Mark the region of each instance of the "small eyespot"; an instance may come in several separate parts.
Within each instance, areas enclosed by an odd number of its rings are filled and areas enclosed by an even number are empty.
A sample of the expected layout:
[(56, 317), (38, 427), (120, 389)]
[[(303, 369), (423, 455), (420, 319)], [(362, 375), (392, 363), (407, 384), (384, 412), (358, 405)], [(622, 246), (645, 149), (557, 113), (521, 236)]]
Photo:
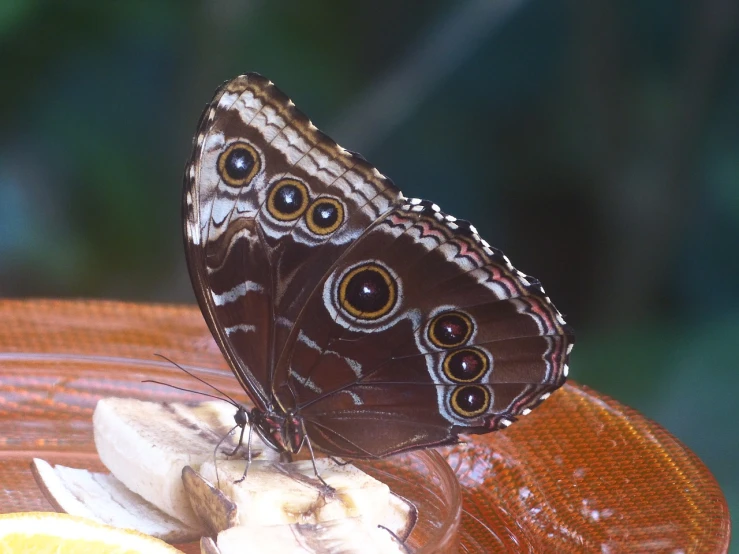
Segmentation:
[(356, 267), (347, 273), (341, 280), (338, 287), (338, 305), (349, 314), (359, 319), (370, 320), (381, 318), (390, 312), (396, 304), (397, 296), (397, 285), (394, 278), (386, 268), (374, 262), (367, 262)]
[(260, 158), (256, 150), (250, 145), (244, 142), (235, 142), (231, 144), (219, 155), (217, 165), (219, 175), (224, 181), (227, 184), (234, 187), (241, 187), (248, 184), (260, 170), (261, 165)]
[(487, 372), (489, 365), (489, 360), (487, 355), (477, 348), (465, 348), (448, 353), (444, 359), (443, 364), (443, 370), (445, 375), (451, 380), (456, 382), (467, 383), (478, 381)]
[(278, 181), (273, 185), (267, 200), (267, 208), (270, 214), (275, 218), (281, 221), (292, 221), (300, 217), (305, 211), (309, 202), (309, 196), (307, 188), (303, 183), (294, 179), (289, 179), (285, 178)]
[(488, 389), (479, 385), (467, 385), (458, 387), (453, 392), (450, 399), (451, 406), (454, 412), (458, 415), (467, 418), (472, 418), (484, 413), (489, 409), (491, 397)]
[(344, 208), (341, 202), (333, 198), (327, 197), (320, 197), (313, 202), (308, 211), (306, 218), (306, 222), (310, 231), (318, 235), (326, 235), (333, 232), (340, 226), (344, 219)]
[(436, 346), (442, 348), (451, 348), (463, 345), (468, 341), (472, 334), (474, 327), (472, 320), (466, 314), (459, 312), (447, 312), (438, 315), (432, 320), (428, 328), (428, 339)]

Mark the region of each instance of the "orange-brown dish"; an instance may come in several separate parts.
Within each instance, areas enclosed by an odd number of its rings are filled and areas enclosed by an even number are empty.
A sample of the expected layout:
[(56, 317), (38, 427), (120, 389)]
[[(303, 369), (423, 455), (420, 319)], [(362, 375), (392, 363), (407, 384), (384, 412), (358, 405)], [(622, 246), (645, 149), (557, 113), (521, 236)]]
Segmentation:
[[(537, 410), (506, 431), (471, 437), (467, 442), (442, 452), (460, 480), (462, 495), (462, 524), (456, 544), (458, 552), (598, 552), (683, 552), (718, 553), (728, 551), (730, 525), (727, 504), (714, 478), (698, 458), (664, 429), (630, 409), (584, 386), (568, 383)], [(197, 400), (197, 396), (140, 381), (150, 379), (202, 390), (192, 379), (153, 354), (162, 354), (194, 371), (227, 393), (239, 397), (241, 389), (227, 367), (197, 307), (131, 304), (113, 302), (34, 300), (28, 301), (0, 301), (0, 512), (53, 511), (32, 477), (28, 462), (35, 456), (66, 465), (101, 470), (92, 439), (91, 414), (97, 400), (105, 396), (126, 396), (161, 401)], [(198, 552), (197, 545), (184, 545), (183, 551)]]

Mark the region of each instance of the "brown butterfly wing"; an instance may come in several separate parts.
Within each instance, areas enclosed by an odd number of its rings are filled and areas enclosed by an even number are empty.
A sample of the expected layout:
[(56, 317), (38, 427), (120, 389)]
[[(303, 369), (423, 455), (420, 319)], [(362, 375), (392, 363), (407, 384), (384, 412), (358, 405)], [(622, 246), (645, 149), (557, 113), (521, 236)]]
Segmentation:
[[(275, 390), (291, 390), (295, 409), (303, 416), (309, 436), (317, 447), (335, 454), (358, 457), (374, 457), (410, 449), (456, 442), (460, 433), (486, 433), (508, 425), (533, 408), (564, 382), (573, 335), (536, 280), (515, 270), (503, 254), (487, 245), (468, 223), (443, 215), (434, 204), (413, 200), (393, 210), (364, 233), (354, 248), (343, 256), (323, 283), (322, 291), (311, 298), (296, 325), (298, 333), (281, 358), (276, 371)], [(372, 271), (384, 272), (396, 297), (392, 302), (362, 305), (361, 285), (383, 287)], [(352, 283), (365, 272), (366, 282)]]
[(310, 441), (328, 453), (369, 458), (408, 449), (451, 443), (463, 432), (484, 433), (511, 424), (564, 382), (573, 335), (536, 281), (515, 270), (506, 257), (481, 240), (471, 225), (442, 214), (434, 204), (404, 199), (392, 183), (359, 156), (345, 150), (317, 130), (273, 84), (253, 73), (231, 80), (219, 90), (202, 117), (186, 177), (184, 206), (188, 266), (203, 314), (239, 381), (262, 412), (292, 413), (303, 419)]
[(199, 305), (215, 338), (241, 384), (261, 410), (280, 409), (272, 392), (273, 368), (301, 310), (335, 260), (374, 222), (398, 202), (399, 193), (392, 183), (359, 156), (345, 150), (323, 134), (271, 82), (254, 73), (235, 78), (220, 88), (202, 115), (185, 178), (184, 203), (185, 241), (188, 265)]

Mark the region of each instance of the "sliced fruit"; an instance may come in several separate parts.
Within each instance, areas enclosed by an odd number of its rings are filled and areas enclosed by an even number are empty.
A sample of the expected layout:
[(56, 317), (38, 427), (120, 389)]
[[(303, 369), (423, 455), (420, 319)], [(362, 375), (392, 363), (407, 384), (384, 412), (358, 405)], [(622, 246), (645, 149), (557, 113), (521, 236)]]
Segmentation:
[[(298, 524), (261, 527), (238, 526), (221, 532), (217, 539), (217, 547), (221, 554), (240, 554), (250, 552), (264, 554), (274, 553), (285, 554), (325, 553), (358, 554), (407, 554), (407, 548), (385, 529), (367, 526), (360, 518), (348, 518), (315, 524)], [(209, 553), (214, 551), (202, 550)]]
[(202, 537), (200, 541), (200, 548), (201, 554), (221, 554), (215, 542), (212, 538), (208, 537)]
[(278, 455), (252, 435), (252, 461), (244, 480), (245, 459), (228, 460), (223, 451), (233, 451), (239, 438), (227, 434), (233, 427), (233, 408), (225, 403), (209, 402), (194, 407), (178, 404), (158, 404), (126, 399), (100, 400), (93, 418), (95, 439), (101, 459), (114, 475), (108, 475), (50, 465), (37, 459), (32, 467), (42, 489), (56, 508), (124, 527), (131, 527), (179, 543), (207, 533), (219, 541), (200, 541), (207, 552), (317, 552), (405, 552), (402, 542), (409, 536), (418, 516), (414, 506), (390, 491), (388, 487), (354, 466), (324, 458), (316, 460), (320, 480), (310, 460), (279, 464)]
[[(206, 402), (194, 407), (181, 404), (160, 404), (129, 399), (110, 398), (99, 401), (93, 416), (94, 438), (101, 461), (127, 488), (143, 497), (169, 515), (195, 528), (201, 525), (190, 506), (181, 478), (182, 469), (188, 465), (196, 469), (205, 461), (225, 458), (223, 451), (235, 449), (238, 433), (226, 436), (234, 426), (234, 407), (224, 402)], [(276, 457), (275, 453), (253, 436), (251, 450), (253, 459)]]
[(384, 515), (381, 522), (382, 526), (404, 542), (408, 539), (418, 520), (418, 510), (414, 504), (402, 497), (394, 493), (390, 494), (388, 510)]
[(130, 490), (112, 475), (65, 467), (58, 465), (53, 467), (44, 460), (34, 459), (31, 465), (32, 472), (40, 488), (54, 508), (68, 514), (84, 517), (115, 527), (135, 530), (171, 543), (183, 543), (197, 540), (203, 533), (203, 527), (193, 528), (166, 514)]
[(216, 468), (222, 491), (239, 507), (239, 524), (252, 527), (296, 523), (317, 523), (346, 518), (361, 518), (369, 527), (384, 526), (403, 538), (407, 537), (415, 522), (415, 508), (405, 500), (392, 494), (387, 486), (350, 464), (340, 465), (327, 458), (315, 460), (320, 476), (331, 488), (324, 486), (316, 477), (313, 465), (310, 460), (299, 461), (288, 464), (260, 461), (252, 461), (246, 478), (242, 480), (246, 463), (242, 460), (219, 461), (216, 466), (211, 462), (205, 462), (201, 467), (202, 477), (211, 483), (216, 482)]
[(218, 489), (204, 479), (193, 469), (188, 466), (182, 470), (182, 479), (189, 498), (190, 503), (194, 511), (208, 530), (210, 535), (215, 536), (221, 531), (238, 525), (238, 506)]
[(81, 554), (85, 553), (108, 554), (134, 554), (138, 553), (157, 554), (177, 554), (182, 552), (158, 539), (134, 531), (120, 529), (92, 521), (88, 519), (69, 515), (43, 512), (26, 512), (0, 515), (0, 552), (7, 554), (25, 553), (44, 554)]

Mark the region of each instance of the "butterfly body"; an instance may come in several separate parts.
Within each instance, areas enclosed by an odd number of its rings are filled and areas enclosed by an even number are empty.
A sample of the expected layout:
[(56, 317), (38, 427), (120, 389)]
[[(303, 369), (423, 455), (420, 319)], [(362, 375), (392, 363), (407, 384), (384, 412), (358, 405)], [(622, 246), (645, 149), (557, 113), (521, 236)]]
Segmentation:
[(507, 426), (532, 409), (565, 382), (572, 332), (536, 280), (514, 269), (507, 257), (481, 239), (471, 224), (443, 214), (434, 203), (404, 197), (397, 188), (362, 157), (343, 148), (315, 128), (284, 94), (262, 76), (247, 74), (231, 80), (219, 89), (201, 118), (185, 180), (184, 203), (185, 244), (191, 278), (204, 317), (237, 378), (254, 404), (248, 419), (266, 442), (278, 451), (295, 454), (307, 442), (331, 455), (369, 458), (417, 448), (456, 443), (460, 433), (484, 433)]
[(295, 455), (301, 451), (306, 439), (305, 429), (301, 418), (292, 414), (283, 414), (276, 412), (268, 413), (253, 407), (249, 413), (248, 422), (266, 444), (277, 451)]

